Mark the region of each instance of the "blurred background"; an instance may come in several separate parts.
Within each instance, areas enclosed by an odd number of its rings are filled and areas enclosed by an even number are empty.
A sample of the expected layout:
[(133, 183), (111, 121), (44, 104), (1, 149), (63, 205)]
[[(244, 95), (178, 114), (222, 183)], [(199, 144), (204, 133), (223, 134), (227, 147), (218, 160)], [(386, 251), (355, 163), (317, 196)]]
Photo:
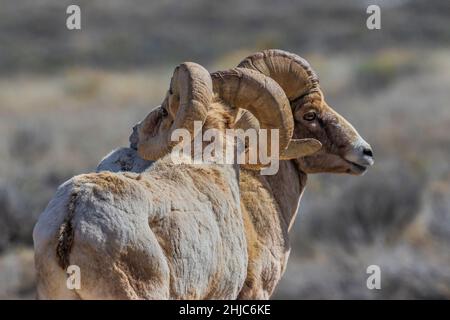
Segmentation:
[[(103, 0), (70, 1), (60, 0), (0, 0), (0, 298), (34, 298), (35, 289), (31, 230), (59, 184), (76, 174), (93, 171), (101, 158), (114, 148), (127, 145), (132, 126), (162, 101), (174, 67), (182, 61), (197, 61), (212, 71), (232, 67), (249, 54), (262, 49), (277, 48), (294, 52), (308, 59), (319, 74), (327, 102), (348, 119), (374, 148), (376, 165), (363, 177), (339, 175), (311, 175), (302, 201), (299, 215), (291, 233), (292, 249), (286, 272), (273, 298), (278, 299), (330, 298), (385, 299), (450, 298), (450, 1), (398, 0), (372, 1), (278, 0), (224, 0), (220, 1), (198, 0), (187, 1)], [(82, 31), (69, 31), (66, 27), (66, 8), (70, 3), (81, 6)], [(381, 267), (381, 290), (368, 290), (366, 268), (373, 263)], [(381, 9), (381, 30), (367, 30), (368, 4), (378, 4)]]

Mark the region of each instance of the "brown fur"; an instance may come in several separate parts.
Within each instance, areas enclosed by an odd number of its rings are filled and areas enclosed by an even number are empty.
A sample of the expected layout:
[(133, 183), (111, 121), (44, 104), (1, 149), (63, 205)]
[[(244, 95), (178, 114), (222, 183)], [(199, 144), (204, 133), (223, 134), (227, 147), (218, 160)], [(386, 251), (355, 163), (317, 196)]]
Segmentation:
[(259, 241), (258, 234), (255, 229), (254, 224), (252, 218), (245, 205), (241, 205), (246, 237), (249, 263), (247, 271), (247, 277), (244, 284), (245, 290), (244, 288), (239, 297), (240, 298), (246, 298), (242, 296), (242, 292), (246, 292), (255, 290), (259, 281), (259, 275), (257, 271), (258, 267), (255, 263), (261, 258), (262, 252), (262, 247)]
[[(318, 140), (322, 143), (322, 149), (313, 155), (301, 158), (297, 162), (303, 172), (308, 173), (328, 172), (331, 173), (354, 173), (352, 167), (344, 158), (347, 152), (352, 148), (352, 143), (360, 137), (357, 132), (350, 123), (328, 105), (324, 100), (322, 92), (320, 91), (305, 96), (293, 102), (292, 106), (294, 117), (296, 124), (294, 131), (294, 138), (314, 138)], [(303, 119), (304, 114), (312, 110), (316, 111), (317, 119), (310, 122)]]
[[(246, 234), (248, 243), (249, 261), (246, 281), (238, 299), (269, 299), (285, 268), (290, 249), (288, 231), (296, 215), (298, 202), (306, 182), (306, 175), (300, 173), (296, 168), (293, 161), (281, 161), (279, 172), (273, 176), (262, 176), (257, 172), (246, 170), (241, 170), (240, 182), (241, 198), (242, 203)], [(298, 179), (292, 180), (297, 175)]]

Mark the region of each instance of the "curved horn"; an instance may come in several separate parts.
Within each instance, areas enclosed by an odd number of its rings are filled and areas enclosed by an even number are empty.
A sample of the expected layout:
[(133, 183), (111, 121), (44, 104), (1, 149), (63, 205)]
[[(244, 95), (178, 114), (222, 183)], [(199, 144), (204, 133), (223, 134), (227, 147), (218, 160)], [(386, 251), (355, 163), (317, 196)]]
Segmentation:
[(289, 100), (292, 101), (310, 92), (318, 91), (319, 83), (319, 78), (308, 62), (298, 55), (281, 50), (275, 49), (258, 52), (244, 59), (237, 67), (252, 69), (272, 78), (282, 87)]
[[(319, 86), (319, 78), (308, 62), (298, 55), (278, 49), (271, 49), (258, 52), (245, 58), (237, 67), (255, 70), (275, 80), (281, 87), (284, 91), (290, 102), (294, 101), (309, 94), (315, 93), (309, 97), (308, 101), (322, 101), (322, 98)], [(320, 149), (321, 145), (319, 141), (312, 139), (292, 139), (289, 144), (286, 150), (280, 155), (281, 159), (292, 159), (314, 153)]]
[(284, 151), (288, 144), (293, 133), (293, 117), (290, 108), (289, 102), (282, 88), (272, 79), (258, 72), (249, 69), (237, 68), (225, 71), (219, 71), (211, 74), (214, 92), (227, 104), (232, 107), (245, 109), (251, 112), (259, 121), (261, 128), (266, 129), (279, 129), (279, 144), (280, 152)]
[(306, 138), (304, 139), (291, 139), (291, 140), (287, 148), (280, 156), (280, 160), (290, 160), (310, 155), (315, 153), (321, 149), (322, 145), (318, 140), (311, 138)]
[[(140, 155), (147, 160), (155, 160), (168, 153), (177, 142), (170, 139), (172, 132), (179, 128), (187, 129), (193, 138), (194, 126), (194, 121), (200, 121), (204, 123), (213, 95), (211, 78), (208, 71), (200, 65), (190, 62), (185, 62), (175, 68), (171, 81), (170, 88), (161, 107), (151, 112), (139, 126), (138, 130), (139, 142), (137, 147)], [(165, 113), (169, 112), (174, 117), (173, 121), (168, 121), (164, 122)]]
[[(177, 128), (186, 128), (192, 135), (194, 131), (194, 121), (199, 121), (204, 122), (207, 115), (207, 111), (212, 99), (212, 82), (208, 71), (200, 65), (192, 62), (185, 62), (176, 68), (173, 75), (170, 87), (169, 96), (168, 103), (173, 104), (179, 104), (174, 108), (177, 109), (176, 117), (172, 126), (173, 130)], [(170, 110), (174, 109), (173, 105), (169, 105)]]

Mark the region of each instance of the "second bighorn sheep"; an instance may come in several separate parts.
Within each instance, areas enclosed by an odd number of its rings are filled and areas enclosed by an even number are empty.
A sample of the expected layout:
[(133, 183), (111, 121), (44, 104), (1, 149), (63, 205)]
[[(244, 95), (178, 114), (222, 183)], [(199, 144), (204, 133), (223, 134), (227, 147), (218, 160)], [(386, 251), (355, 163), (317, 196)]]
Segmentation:
[[(212, 77), (202, 66), (186, 62), (175, 69), (168, 94), (161, 107), (151, 112), (139, 127), (138, 153), (145, 159), (156, 161), (151, 167), (142, 173), (125, 173), (101, 172), (76, 176), (59, 187), (56, 194), (38, 220), (33, 233), (38, 297), (44, 299), (233, 299), (238, 297), (246, 279), (249, 262), (249, 246), (253, 246), (254, 239), (246, 235), (248, 223), (241, 210), (238, 166), (213, 163), (194, 165), (173, 163), (169, 153), (174, 145), (169, 136), (175, 129), (184, 128), (192, 132), (194, 121), (201, 121), (205, 130), (212, 128), (222, 131), (233, 127), (280, 129), (280, 150), (285, 157), (298, 157), (314, 153), (321, 147), (315, 139), (292, 140), (293, 122), (288, 101), (281, 87), (272, 79), (253, 70), (236, 69), (219, 73)], [(67, 287), (66, 270), (69, 265), (78, 266), (81, 273), (80, 287), (72, 291)]]

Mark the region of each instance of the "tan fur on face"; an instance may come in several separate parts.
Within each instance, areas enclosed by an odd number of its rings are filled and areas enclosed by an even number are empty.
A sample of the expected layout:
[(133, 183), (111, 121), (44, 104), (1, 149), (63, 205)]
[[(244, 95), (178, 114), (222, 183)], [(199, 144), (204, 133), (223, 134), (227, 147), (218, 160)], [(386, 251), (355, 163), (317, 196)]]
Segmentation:
[[(327, 104), (324, 99), (322, 91), (318, 91), (301, 98), (292, 103), (293, 112), (296, 123), (294, 131), (294, 137), (299, 139), (304, 138), (312, 138), (316, 139), (322, 143), (322, 149), (315, 154), (297, 159), (298, 166), (304, 173), (316, 173), (320, 172), (335, 173), (351, 173), (350, 166), (348, 162), (343, 159), (344, 154), (349, 151), (360, 137), (358, 133), (350, 123)], [(303, 116), (311, 110), (315, 111), (317, 115), (317, 120), (312, 122), (305, 121)]]

